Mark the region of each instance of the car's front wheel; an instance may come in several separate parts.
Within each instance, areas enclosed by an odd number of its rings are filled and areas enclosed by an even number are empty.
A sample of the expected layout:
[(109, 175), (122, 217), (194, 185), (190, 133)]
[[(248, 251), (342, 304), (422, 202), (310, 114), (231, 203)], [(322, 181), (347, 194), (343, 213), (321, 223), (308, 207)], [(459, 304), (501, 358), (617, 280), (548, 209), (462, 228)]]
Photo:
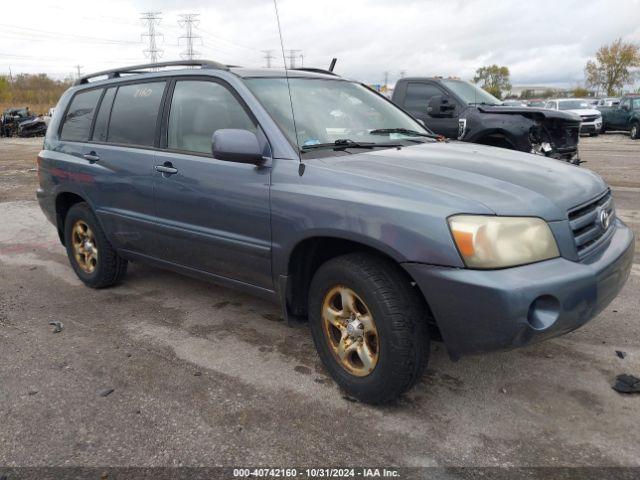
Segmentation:
[(636, 122), (631, 126), (630, 135), (631, 139), (640, 139), (640, 123)]
[(314, 342), (323, 363), (334, 380), (351, 396), (366, 403), (377, 404), (390, 402), (407, 390), (418, 380), (425, 367), (429, 352), (429, 344), (426, 323), (426, 307), (420, 295), (411, 284), (409, 278), (392, 262), (374, 255), (357, 253), (338, 257), (328, 261), (319, 268), (312, 281), (309, 296), (309, 317)]
[(82, 202), (74, 205), (69, 209), (65, 219), (65, 244), (68, 257), (72, 267), (77, 275), (84, 284), (93, 288), (102, 288), (110, 286), (120, 281), (126, 273), (127, 267), (127, 261), (119, 256), (107, 239), (97, 219), (88, 204)]

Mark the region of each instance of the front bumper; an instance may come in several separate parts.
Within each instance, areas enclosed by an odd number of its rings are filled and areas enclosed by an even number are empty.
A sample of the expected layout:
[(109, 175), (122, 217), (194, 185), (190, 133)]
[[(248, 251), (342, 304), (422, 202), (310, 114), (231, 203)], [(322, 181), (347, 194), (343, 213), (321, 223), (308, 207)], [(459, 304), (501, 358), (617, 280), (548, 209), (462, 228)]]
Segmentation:
[(613, 227), (615, 231), (608, 241), (591, 256), (579, 263), (559, 258), (524, 266), (497, 270), (474, 270), (409, 263), (402, 264), (421, 289), (431, 309), (449, 353), (453, 359), (469, 354), (514, 348), (567, 333), (583, 325), (603, 310), (617, 295), (629, 276), (634, 252), (633, 232), (617, 218)]
[(598, 133), (601, 131), (602, 127), (602, 121), (600, 121), (596, 122), (582, 123), (580, 127), (580, 132), (581, 134), (592, 133)]

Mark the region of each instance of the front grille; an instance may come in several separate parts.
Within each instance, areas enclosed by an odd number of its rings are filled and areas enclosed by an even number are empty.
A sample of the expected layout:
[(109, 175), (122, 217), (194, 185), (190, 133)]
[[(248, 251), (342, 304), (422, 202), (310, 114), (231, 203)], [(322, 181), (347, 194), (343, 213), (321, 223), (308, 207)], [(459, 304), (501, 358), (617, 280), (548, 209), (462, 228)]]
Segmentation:
[(609, 190), (601, 196), (582, 205), (576, 207), (569, 211), (568, 217), (578, 255), (581, 259), (597, 247), (599, 243), (605, 239), (605, 235), (610, 229), (615, 217), (615, 210), (612, 197)]
[(586, 115), (581, 117), (583, 122), (591, 122), (595, 121), (598, 117), (598, 115)]

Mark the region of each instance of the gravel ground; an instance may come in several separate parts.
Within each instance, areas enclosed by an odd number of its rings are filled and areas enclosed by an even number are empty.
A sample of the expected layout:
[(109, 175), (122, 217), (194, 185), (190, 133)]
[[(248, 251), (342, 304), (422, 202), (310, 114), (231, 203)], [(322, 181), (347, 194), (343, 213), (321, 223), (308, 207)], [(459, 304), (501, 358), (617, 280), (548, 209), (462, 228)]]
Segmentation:
[[(640, 264), (634, 264), (632, 274), (622, 293), (597, 319), (571, 334), (520, 350), (466, 358), (453, 363), (437, 343), (424, 379), (395, 405), (376, 408), (348, 401), (325, 373), (316, 356), (307, 327), (287, 328), (275, 306), (244, 294), (138, 264), (133, 265), (123, 285), (98, 292), (82, 286), (71, 270), (53, 227), (46, 222), (35, 201), (35, 159), (42, 140), (0, 140), (0, 466), (38, 466), (311, 465), (484, 466), (640, 466), (640, 430), (634, 426), (640, 416), (640, 396), (623, 396), (610, 389), (615, 376), (626, 371), (640, 377)], [(619, 215), (632, 226), (640, 239), (640, 143), (620, 133), (581, 139), (584, 167), (596, 170), (613, 186)], [(49, 321), (63, 322), (63, 332), (53, 333)], [(627, 352), (623, 360), (616, 355), (616, 350)]]

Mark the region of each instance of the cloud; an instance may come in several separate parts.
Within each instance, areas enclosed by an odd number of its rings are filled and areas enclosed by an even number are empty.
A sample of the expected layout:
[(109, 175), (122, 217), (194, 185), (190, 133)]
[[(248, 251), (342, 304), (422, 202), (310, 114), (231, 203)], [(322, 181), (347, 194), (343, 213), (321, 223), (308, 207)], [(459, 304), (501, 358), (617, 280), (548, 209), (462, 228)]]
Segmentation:
[[(278, 4), (285, 49), (301, 49), (305, 66), (327, 67), (332, 57), (338, 57), (338, 73), (372, 83), (381, 83), (387, 71), (392, 82), (404, 71), (408, 75), (455, 75), (469, 79), (479, 66), (494, 63), (509, 66), (514, 84), (579, 84), (583, 79), (583, 66), (600, 46), (620, 37), (628, 41), (640, 42), (640, 2), (636, 0), (542, 0), (534, 2), (519, 0), (479, 0), (473, 1), (367, 0), (280, 0)], [(200, 13), (195, 49), (204, 57), (247, 66), (264, 66), (264, 50), (272, 50), (274, 65), (282, 65), (282, 54), (272, 0), (119, 0), (108, 2), (69, 0), (54, 7), (45, 0), (31, 0), (28, 4), (14, 1), (3, 7), (2, 24), (15, 26), (11, 28), (0, 27), (0, 73), (11, 66), (13, 71), (45, 72), (60, 76), (70, 72), (79, 63), (85, 72), (145, 61), (141, 39), (143, 26), (139, 18), (142, 10), (162, 11), (162, 20), (157, 27), (164, 35), (159, 41), (165, 59), (177, 59), (185, 44), (177, 18), (180, 13)]]

